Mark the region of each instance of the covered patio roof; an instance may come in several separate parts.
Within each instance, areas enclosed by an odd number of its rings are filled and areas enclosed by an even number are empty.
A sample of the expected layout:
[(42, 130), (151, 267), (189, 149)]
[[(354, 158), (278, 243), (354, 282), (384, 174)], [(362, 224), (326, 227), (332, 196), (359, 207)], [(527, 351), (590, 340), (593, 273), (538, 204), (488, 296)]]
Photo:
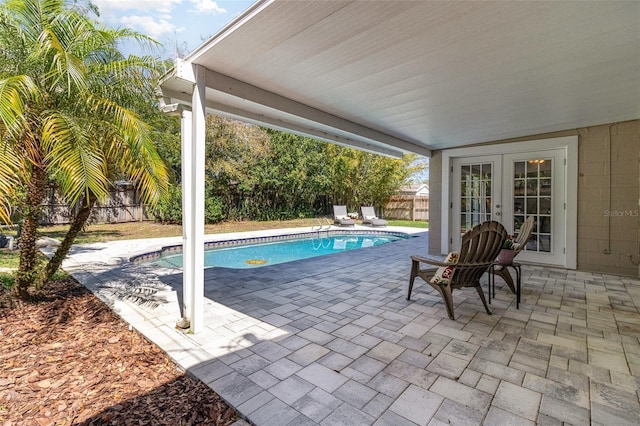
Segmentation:
[(201, 66), (206, 74), (206, 111), (395, 157), (409, 151), (429, 156), (432, 150), (639, 118), (640, 108), (640, 2), (483, 2), (371, 1), (343, 0), (310, 2), (279, 0), (261, 0), (182, 60), (161, 84), (165, 103), (191, 104), (195, 85), (194, 66)]
[(204, 256), (204, 202), (205, 114), (213, 113), (390, 156), (411, 152), (429, 156), (433, 150), (640, 118), (640, 2), (456, 2), (357, 0), (310, 1), (261, 0), (182, 60), (161, 83), (163, 110), (182, 114), (182, 163), (184, 251), (184, 315), (194, 333), (203, 328)]

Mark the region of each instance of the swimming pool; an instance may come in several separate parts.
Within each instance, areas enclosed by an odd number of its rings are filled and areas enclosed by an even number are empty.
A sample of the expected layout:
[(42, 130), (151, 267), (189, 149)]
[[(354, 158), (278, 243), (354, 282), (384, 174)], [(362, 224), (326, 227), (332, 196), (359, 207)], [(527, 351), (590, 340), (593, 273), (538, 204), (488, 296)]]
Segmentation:
[[(242, 269), (255, 268), (352, 250), (375, 246), (401, 240), (407, 239), (409, 235), (397, 232), (355, 233), (335, 233), (323, 232), (321, 233), (308, 233), (300, 235), (293, 235), (208, 243), (205, 252), (205, 267), (220, 267), (236, 269)], [(148, 262), (162, 267), (173, 268), (182, 268), (182, 256), (181, 247), (175, 246), (164, 250), (154, 256), (146, 256), (143, 260), (151, 258)], [(131, 259), (135, 261), (140, 259)]]

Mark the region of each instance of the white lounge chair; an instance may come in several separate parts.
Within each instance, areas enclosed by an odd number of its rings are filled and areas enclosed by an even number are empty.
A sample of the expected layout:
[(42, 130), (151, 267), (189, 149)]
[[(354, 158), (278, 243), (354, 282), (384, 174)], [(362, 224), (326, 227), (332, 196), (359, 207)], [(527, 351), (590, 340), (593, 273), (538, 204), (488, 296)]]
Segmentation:
[(337, 224), (341, 226), (354, 226), (356, 222), (355, 220), (350, 218), (347, 213), (347, 207), (344, 205), (333, 205), (334, 213), (334, 224)]
[(387, 221), (379, 218), (375, 215), (375, 211), (373, 206), (361, 206), (362, 216), (362, 223), (363, 225), (367, 224), (373, 226), (387, 226)]

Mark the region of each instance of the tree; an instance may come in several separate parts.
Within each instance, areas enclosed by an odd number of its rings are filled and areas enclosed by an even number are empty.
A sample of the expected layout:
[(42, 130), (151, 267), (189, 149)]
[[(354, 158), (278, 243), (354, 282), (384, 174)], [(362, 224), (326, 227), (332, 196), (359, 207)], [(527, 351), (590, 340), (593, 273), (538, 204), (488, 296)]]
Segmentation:
[(268, 157), (263, 158), (262, 162), (253, 170), (252, 177), (254, 197), (260, 196), (263, 205), (258, 210), (264, 216), (260, 219), (283, 219), (314, 216), (316, 212), (315, 206), (318, 199), (324, 196), (331, 184), (329, 169), (325, 168), (327, 161), (327, 143), (275, 130), (268, 130), (270, 151)]
[[(23, 218), (20, 261), (16, 277), (16, 291), (21, 298), (27, 296), (30, 285), (46, 282), (58, 267), (70, 248), (76, 235), (83, 227), (95, 202), (108, 197), (111, 180), (125, 177), (135, 182), (145, 202), (152, 204), (165, 197), (169, 174), (153, 144), (151, 128), (128, 106), (137, 104), (136, 96), (148, 88), (159, 66), (151, 57), (124, 56), (117, 48), (125, 38), (151, 46), (152, 40), (126, 29), (116, 30), (100, 27), (76, 9), (68, 6), (64, 0), (9, 0), (0, 6), (0, 165), (0, 220), (8, 221), (9, 207), (16, 197), (20, 198)], [(80, 207), (63, 242), (44, 270), (37, 269), (35, 241), (46, 181), (56, 182), (63, 196), (71, 205)]]
[(334, 145), (329, 143), (276, 130), (266, 129), (236, 121), (210, 115), (207, 119), (207, 158), (206, 162), (207, 198), (219, 197), (226, 207), (227, 217), (232, 219), (245, 218), (263, 220), (285, 219), (297, 217), (311, 217), (326, 213), (326, 204), (345, 204), (357, 211), (360, 205), (369, 204), (379, 207), (422, 166), (414, 161), (416, 155), (406, 155), (401, 159), (395, 159)]
[(331, 199), (334, 204), (341, 204), (349, 206), (351, 210), (357, 211), (361, 205), (373, 205), (379, 207), (383, 206), (389, 198), (400, 186), (404, 185), (412, 174), (421, 166), (413, 164), (416, 156), (412, 154), (406, 154), (400, 159), (390, 158), (375, 154), (335, 145), (331, 145), (329, 149), (331, 156), (330, 166), (332, 171)]
[(255, 169), (270, 153), (268, 136), (264, 130), (257, 126), (213, 115), (208, 115), (206, 121), (207, 126), (206, 135), (206, 157), (205, 164), (206, 182), (205, 189), (207, 198), (218, 197), (226, 208), (225, 215), (235, 219), (242, 215), (238, 208), (244, 195), (252, 190), (255, 181), (252, 177), (255, 173)]

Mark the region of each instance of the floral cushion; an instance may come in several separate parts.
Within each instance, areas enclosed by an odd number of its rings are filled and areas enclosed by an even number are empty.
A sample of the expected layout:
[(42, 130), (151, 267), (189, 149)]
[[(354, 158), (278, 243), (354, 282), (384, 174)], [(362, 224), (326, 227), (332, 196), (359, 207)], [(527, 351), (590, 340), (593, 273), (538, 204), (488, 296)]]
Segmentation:
[(459, 258), (459, 252), (450, 252), (445, 259), (445, 263), (452, 265), (453, 266), (439, 267), (436, 272), (429, 282), (436, 284), (448, 284), (451, 280), (455, 267), (458, 262)]

